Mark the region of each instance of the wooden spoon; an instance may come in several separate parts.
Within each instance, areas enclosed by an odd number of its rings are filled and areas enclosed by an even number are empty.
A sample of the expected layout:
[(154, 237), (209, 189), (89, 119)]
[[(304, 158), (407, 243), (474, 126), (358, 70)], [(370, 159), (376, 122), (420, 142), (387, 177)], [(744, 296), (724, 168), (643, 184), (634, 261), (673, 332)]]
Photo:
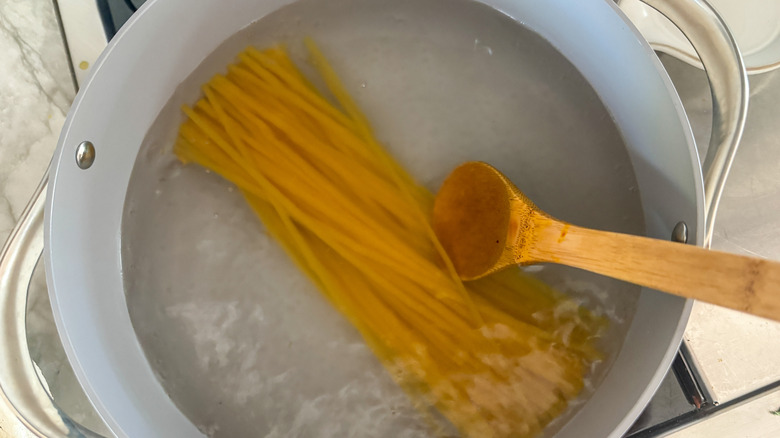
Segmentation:
[(460, 166), (449, 175), (436, 197), (433, 213), (433, 227), (443, 246), (451, 258), (459, 275), (465, 280), (476, 279), (511, 265), (550, 262), (571, 266), (688, 298), (692, 298), (768, 318), (780, 320), (780, 263), (705, 249), (690, 245), (618, 233), (583, 228), (555, 219), (538, 208), (500, 172), (486, 163), (469, 162)]

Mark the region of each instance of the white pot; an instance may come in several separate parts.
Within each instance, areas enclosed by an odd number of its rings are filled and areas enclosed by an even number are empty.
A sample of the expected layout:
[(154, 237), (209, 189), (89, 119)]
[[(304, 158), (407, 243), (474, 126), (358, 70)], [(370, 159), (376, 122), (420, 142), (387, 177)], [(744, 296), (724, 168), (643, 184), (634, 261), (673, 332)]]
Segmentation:
[[(92, 76), (79, 93), (68, 116), (53, 162), (46, 204), (44, 249), (49, 289), (54, 314), (68, 357), (84, 390), (113, 433), (121, 437), (181, 437), (202, 435), (166, 395), (145, 357), (130, 321), (123, 286), (121, 227), (127, 189), (136, 158), (147, 131), (179, 85), (221, 43), (241, 29), (290, 2), (283, 0), (165, 0), (151, 0), (123, 27), (94, 66)], [(552, 43), (587, 79), (613, 117), (625, 141), (641, 195), (647, 236), (668, 239), (678, 221), (687, 223), (690, 243), (706, 244), (705, 220), (714, 218), (714, 208), (741, 133), (746, 109), (747, 82), (738, 52), (718, 17), (700, 2), (651, 1), (681, 22), (705, 24), (690, 36), (694, 43), (707, 39), (709, 46), (700, 52), (706, 64), (713, 63), (711, 76), (720, 108), (704, 181), (693, 137), (681, 103), (669, 79), (650, 47), (610, 0), (484, 0), (486, 4), (514, 18)], [(690, 301), (644, 289), (623, 346), (609, 373), (584, 406), (556, 436), (561, 437), (619, 437), (629, 428), (656, 390), (676, 353), (690, 310)], [(49, 436), (75, 427), (53, 411), (34, 407), (2, 373), (18, 365), (0, 363), (0, 384), (28, 425)], [(40, 226), (41, 197), (28, 210), (27, 218), (6, 249), (6, 263), (22, 263), (10, 255)], [(73, 157), (84, 140), (96, 146), (95, 162), (84, 171)]]

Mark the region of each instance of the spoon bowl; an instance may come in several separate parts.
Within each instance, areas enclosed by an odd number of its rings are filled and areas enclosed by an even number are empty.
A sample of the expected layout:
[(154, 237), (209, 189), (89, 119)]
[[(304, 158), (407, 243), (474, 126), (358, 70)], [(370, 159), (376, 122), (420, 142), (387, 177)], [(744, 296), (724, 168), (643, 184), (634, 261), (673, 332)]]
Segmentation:
[(508, 231), (511, 227), (510, 221), (512, 217), (510, 208), (512, 193), (503, 175), (491, 166), (480, 162), (468, 162), (455, 169), (445, 181), (434, 202), (433, 227), (460, 276), (465, 279), (475, 279), (484, 275), (493, 270), (499, 260), (511, 251), (513, 242), (508, 239)]

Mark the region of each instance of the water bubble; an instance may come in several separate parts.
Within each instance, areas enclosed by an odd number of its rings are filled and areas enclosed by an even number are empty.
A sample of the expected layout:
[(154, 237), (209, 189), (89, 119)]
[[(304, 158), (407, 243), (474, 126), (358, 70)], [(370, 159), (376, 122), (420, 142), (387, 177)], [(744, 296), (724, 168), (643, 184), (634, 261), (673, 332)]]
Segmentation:
[(493, 52), (491, 47), (483, 44), (482, 43), (477, 37), (474, 41), (474, 50), (475, 52), (478, 48), (479, 49), (485, 52), (489, 55), (493, 55)]

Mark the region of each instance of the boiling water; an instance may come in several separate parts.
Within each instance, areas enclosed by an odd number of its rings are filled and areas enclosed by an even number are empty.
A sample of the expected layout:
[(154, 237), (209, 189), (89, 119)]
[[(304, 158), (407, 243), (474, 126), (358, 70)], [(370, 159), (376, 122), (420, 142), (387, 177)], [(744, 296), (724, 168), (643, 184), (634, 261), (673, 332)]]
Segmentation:
[[(135, 330), (149, 361), (172, 400), (202, 430), (212, 436), (321, 437), (427, 437), (427, 426), (344, 318), (334, 311), (270, 238), (233, 186), (195, 166), (182, 167), (172, 156), (172, 146), (181, 117), (178, 107), (198, 99), (198, 86), (223, 69), (247, 43), (262, 47), (282, 41), (303, 64), (302, 36), (313, 36), (374, 126), (377, 136), (418, 180), (434, 191), (449, 171), (464, 160), (482, 160), (494, 164), (543, 209), (564, 220), (591, 227), (641, 234), (644, 230), (639, 194), (624, 143), (606, 108), (578, 71), (546, 41), (503, 15), (481, 4), (457, 0), (303, 0), (259, 21), (227, 41), (180, 86), (146, 137), (129, 186), (123, 226), (123, 264), (128, 306)], [(565, 267), (545, 266), (528, 270), (613, 320), (602, 342), (609, 358), (595, 367), (588, 381), (591, 388), (597, 386), (620, 347), (633, 314), (639, 288)], [(548, 430), (551, 435), (576, 409), (576, 405)]]

